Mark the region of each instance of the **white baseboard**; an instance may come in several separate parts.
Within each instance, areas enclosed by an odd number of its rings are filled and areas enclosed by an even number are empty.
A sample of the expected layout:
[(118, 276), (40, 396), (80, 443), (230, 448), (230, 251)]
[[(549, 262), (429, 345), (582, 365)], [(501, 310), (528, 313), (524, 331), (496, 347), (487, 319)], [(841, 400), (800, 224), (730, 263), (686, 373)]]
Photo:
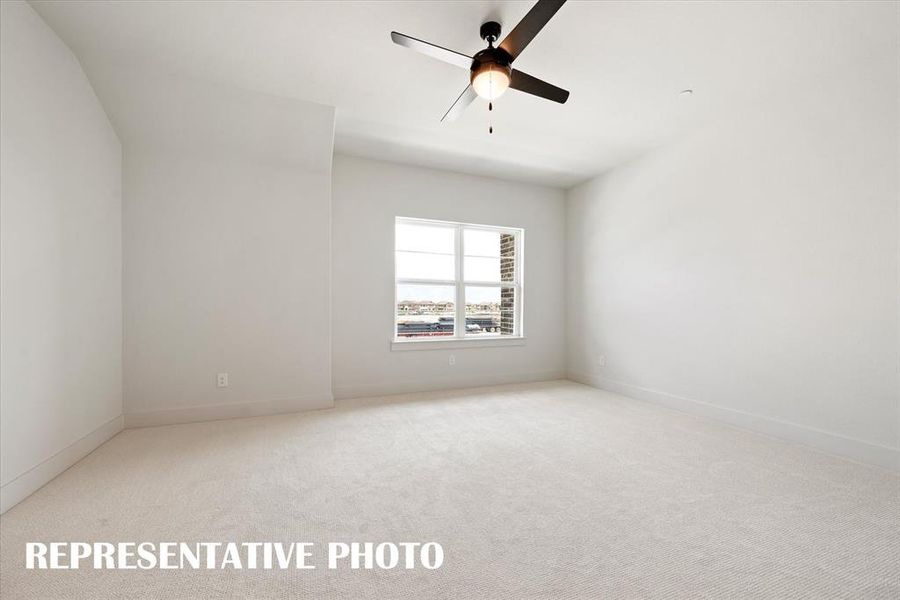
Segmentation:
[(527, 383), (565, 379), (567, 374), (561, 370), (504, 374), (494, 374), (474, 377), (466, 375), (452, 377), (405, 380), (394, 380), (387, 382), (334, 386), (334, 398), (339, 399), (347, 399), (410, 393), (459, 389), (521, 383)]
[(725, 422), (746, 429), (803, 444), (824, 452), (893, 470), (900, 471), (900, 449), (876, 444), (818, 429), (716, 405), (597, 376), (569, 371), (568, 378), (574, 381), (640, 400), (662, 405), (685, 412)]
[(0, 514), (5, 512), (49, 482), (64, 471), (89, 454), (98, 447), (124, 429), (123, 416), (119, 415), (108, 421), (47, 459), (39, 463), (0, 487)]
[(128, 412), (124, 415), (126, 428), (133, 428), (217, 420), (250, 417), (299, 412), (334, 407), (334, 401), (332, 395), (321, 395), (281, 400), (277, 400), (208, 405), (147, 411)]

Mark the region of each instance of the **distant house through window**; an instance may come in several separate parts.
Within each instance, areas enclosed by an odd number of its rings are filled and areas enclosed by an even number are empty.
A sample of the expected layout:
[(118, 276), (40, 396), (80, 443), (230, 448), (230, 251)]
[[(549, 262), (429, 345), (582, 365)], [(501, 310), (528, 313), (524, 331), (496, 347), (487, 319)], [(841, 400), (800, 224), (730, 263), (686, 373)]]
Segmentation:
[(518, 337), (522, 335), (522, 229), (405, 218), (397, 217), (395, 226), (395, 340), (400, 341)]

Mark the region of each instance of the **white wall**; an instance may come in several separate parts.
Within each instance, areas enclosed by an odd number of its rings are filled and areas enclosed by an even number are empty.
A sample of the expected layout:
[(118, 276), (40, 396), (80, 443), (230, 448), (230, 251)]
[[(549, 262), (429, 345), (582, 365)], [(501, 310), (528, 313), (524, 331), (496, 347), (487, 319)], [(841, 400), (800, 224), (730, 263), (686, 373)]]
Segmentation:
[[(128, 426), (301, 410), (330, 406), (329, 293), (329, 175), (289, 167), (196, 157), (163, 151), (126, 150), (124, 177), (125, 186), (126, 416)], [(229, 372), (229, 387), (216, 388), (216, 374)]]
[[(564, 375), (564, 202), (561, 190), (338, 155), (333, 168), (333, 361), (334, 394), (338, 398), (557, 378)], [(396, 216), (414, 217), (525, 228), (524, 273), (524, 328), (527, 338), (525, 346), (402, 351), (391, 351), (393, 315), (393, 252), (394, 220)], [(449, 366), (449, 354), (456, 355), (456, 365)]]
[(575, 379), (809, 443), (829, 451), (899, 468), (900, 406), (898, 324), (898, 99), (897, 47), (874, 50), (865, 62), (834, 67), (820, 79), (792, 89), (773, 90), (771, 97), (695, 134), (571, 191), (568, 200), (569, 370)]
[[(123, 136), (124, 153), (125, 327), (125, 425), (133, 426), (297, 411), (331, 406), (330, 327), (330, 211), (333, 108), (270, 97), (209, 84), (164, 77), (142, 77), (123, 88), (109, 89), (110, 78), (94, 73), (109, 98), (113, 120)], [(215, 378), (221, 371), (229, 374), (229, 387), (218, 389)]]
[(3, 325), (0, 337), (0, 512), (16, 503), (122, 428), (121, 183), (121, 145), (77, 60), (26, 3), (3, 1), (0, 5), (0, 214), (0, 316)]

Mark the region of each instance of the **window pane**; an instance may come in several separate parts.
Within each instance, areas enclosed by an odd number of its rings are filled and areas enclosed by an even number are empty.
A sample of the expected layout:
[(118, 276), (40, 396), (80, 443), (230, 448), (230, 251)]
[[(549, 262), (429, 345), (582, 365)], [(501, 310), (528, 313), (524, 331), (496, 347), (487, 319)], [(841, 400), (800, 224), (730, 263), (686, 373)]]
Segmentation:
[(463, 245), (466, 256), (473, 256), (496, 257), (500, 257), (500, 233), (495, 231), (489, 231), (473, 229), (465, 229), (463, 233), (464, 237)]
[(466, 336), (515, 335), (515, 290), (511, 288), (468, 286), (465, 289), (466, 315)]
[(453, 255), (398, 251), (396, 255), (396, 278), (455, 280), (455, 260)]
[(466, 281), (500, 282), (501, 266), (501, 261), (500, 257), (494, 258), (475, 257), (467, 256), (464, 259), (464, 273)]
[(451, 227), (446, 227), (400, 223), (396, 223), (396, 250), (403, 250), (453, 255), (455, 251), (455, 229)]
[(516, 264), (516, 238), (515, 234), (476, 230), (464, 230), (464, 248), (465, 254), (463, 267), (466, 281), (498, 282), (515, 282)]
[(455, 308), (455, 286), (398, 284), (397, 289), (396, 326), (396, 334), (398, 338), (406, 338), (452, 336), (454, 332)]

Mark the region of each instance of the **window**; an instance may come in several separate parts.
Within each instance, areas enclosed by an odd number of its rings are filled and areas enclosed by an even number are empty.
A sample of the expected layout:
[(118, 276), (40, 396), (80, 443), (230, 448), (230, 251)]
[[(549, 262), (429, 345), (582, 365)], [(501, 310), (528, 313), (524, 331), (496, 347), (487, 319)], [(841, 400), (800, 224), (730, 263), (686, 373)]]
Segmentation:
[(397, 218), (395, 225), (395, 341), (437, 341), (517, 338), (522, 336), (521, 310), (522, 286), (522, 248), (523, 230), (519, 229), (403, 218)]

